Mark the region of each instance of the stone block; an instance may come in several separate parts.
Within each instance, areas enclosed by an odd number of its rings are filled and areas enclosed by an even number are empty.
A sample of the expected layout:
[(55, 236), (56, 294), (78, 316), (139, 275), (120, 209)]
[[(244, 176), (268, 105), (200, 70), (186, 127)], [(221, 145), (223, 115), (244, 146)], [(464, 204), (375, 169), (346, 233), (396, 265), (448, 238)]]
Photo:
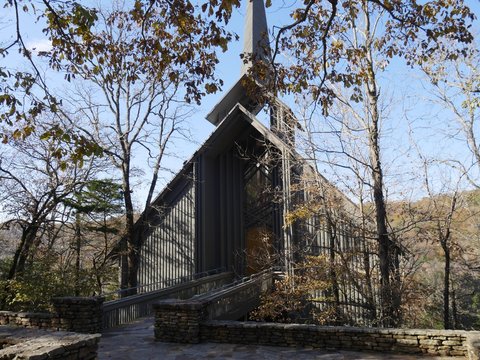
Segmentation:
[(407, 339), (401, 338), (396, 340), (396, 344), (403, 345), (410, 345), (414, 346), (418, 345), (418, 339)]
[(395, 343), (396, 340), (392, 338), (388, 338), (382, 337), (377, 339), (377, 343), (382, 344), (390, 344)]
[(442, 341), (441, 340), (429, 339), (420, 339), (419, 341), (420, 345), (426, 345), (430, 346), (441, 345), (442, 343)]
[(458, 346), (462, 345), (462, 342), (458, 340), (445, 340), (441, 342), (443, 344), (441, 345), (448, 346)]
[[(14, 345), (8, 347), (0, 350), (0, 359), (43, 359), (56, 360), (73, 358), (76, 359), (83, 359), (95, 357), (98, 346), (98, 342), (100, 338), (100, 334), (92, 335), (87, 335), (27, 329), (11, 328), (8, 335), (9, 339)], [(86, 346), (87, 342), (90, 346)], [(89, 354), (84, 356), (81, 354)]]

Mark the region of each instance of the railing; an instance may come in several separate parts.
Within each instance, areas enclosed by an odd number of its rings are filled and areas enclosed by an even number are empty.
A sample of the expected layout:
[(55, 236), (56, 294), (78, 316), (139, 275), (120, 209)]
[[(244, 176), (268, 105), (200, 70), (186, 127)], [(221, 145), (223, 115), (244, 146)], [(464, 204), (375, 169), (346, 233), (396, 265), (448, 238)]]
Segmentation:
[(107, 301), (120, 299), (121, 298), (138, 294), (147, 293), (171, 287), (175, 285), (185, 283), (202, 278), (208, 276), (222, 273), (226, 272), (225, 268), (219, 268), (176, 278), (168, 279), (163, 280), (158, 282), (141, 285), (136, 287), (121, 289), (111, 292), (102, 294), (107, 300)]
[(134, 321), (139, 318), (149, 316), (152, 312), (151, 304), (159, 300), (168, 298), (187, 299), (199, 294), (205, 293), (222, 286), (232, 281), (233, 277), (232, 273), (222, 273), (203, 277), (199, 279), (176, 285), (166, 288), (154, 291), (134, 295), (116, 300), (105, 302), (103, 306), (103, 330), (107, 329)]
[(273, 284), (273, 279), (274, 275), (272, 270), (268, 269), (254, 275), (236, 281), (210, 293), (194, 297), (194, 299), (205, 303), (207, 316), (208, 320), (236, 320), (245, 315), (259, 305), (260, 299), (260, 295), (265, 292), (270, 290)]

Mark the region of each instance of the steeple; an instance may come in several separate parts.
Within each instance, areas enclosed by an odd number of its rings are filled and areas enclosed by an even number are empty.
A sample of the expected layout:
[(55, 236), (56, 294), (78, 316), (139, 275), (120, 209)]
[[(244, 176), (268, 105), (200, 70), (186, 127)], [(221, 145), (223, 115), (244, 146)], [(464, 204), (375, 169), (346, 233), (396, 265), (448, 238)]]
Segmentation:
[[(244, 45), (243, 53), (249, 57), (253, 56), (254, 61), (263, 60), (269, 63), (271, 55), (269, 46), (268, 33), (264, 0), (247, 0), (247, 12), (245, 22)], [(236, 83), (223, 97), (220, 101), (210, 112), (206, 117), (213, 125), (218, 125), (231, 110), (239, 103), (254, 115), (257, 115), (264, 105), (264, 103), (248, 94), (243, 83), (252, 64), (251, 60), (242, 65), (240, 78)]]
[[(243, 53), (248, 56), (252, 55), (255, 60), (262, 60), (269, 62), (271, 57), (265, 8), (263, 0), (247, 0), (247, 10), (244, 33), (244, 44)], [(247, 73), (251, 65), (251, 61), (242, 64), (241, 75), (242, 76)]]

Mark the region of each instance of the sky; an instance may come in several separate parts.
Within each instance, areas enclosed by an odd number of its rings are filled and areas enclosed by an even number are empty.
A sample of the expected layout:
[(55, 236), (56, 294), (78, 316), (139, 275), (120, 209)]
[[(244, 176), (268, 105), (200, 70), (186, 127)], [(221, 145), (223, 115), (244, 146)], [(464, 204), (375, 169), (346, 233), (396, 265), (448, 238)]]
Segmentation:
[[(426, 152), (431, 154), (442, 153), (457, 157), (464, 157), (464, 149), (454, 144), (443, 141), (441, 133), (448, 130), (444, 128), (448, 116), (439, 108), (433, 106), (429, 100), (428, 90), (419, 73), (406, 66), (400, 61), (396, 61), (382, 74), (380, 82), (382, 91), (386, 98), (391, 100), (389, 120), (384, 125), (385, 139), (383, 146), (388, 181), (397, 183), (396, 187), (392, 187), (392, 196), (413, 183), (411, 177), (416, 171), (412, 167), (413, 161), (406, 155), (411, 147), (410, 141), (407, 134), (414, 132), (416, 139), (421, 141)], [(200, 106), (194, 109), (194, 115), (188, 119), (188, 126), (192, 135), (189, 141), (181, 141), (175, 148), (175, 157), (167, 159), (164, 165), (171, 170), (165, 173), (157, 189), (161, 189), (169, 179), (207, 138), (214, 128), (204, 117), (221, 98), (223, 91), (205, 97)], [(224, 80), (224, 92), (233, 86), (240, 76), (241, 61), (239, 55), (242, 51), (243, 24), (246, 10), (246, 0), (241, 9), (235, 9), (228, 29), (240, 35), (240, 40), (230, 44), (227, 52), (220, 55), (220, 62), (217, 68), (217, 75)], [(41, 50), (48, 50), (48, 40), (43, 36), (41, 24), (35, 24), (34, 17), (23, 15), (21, 21), (21, 26), (25, 35), (27, 46)], [(267, 8), (267, 20), (270, 29), (288, 22), (287, 14), (293, 8), (294, 0), (275, 1), (271, 8)], [(0, 43), (7, 41), (14, 33), (14, 21), (11, 10), (1, 8), (0, 13)], [(10, 55), (0, 61), (8, 67), (27, 68), (22, 59), (12, 51)], [(39, 63), (50, 83), (65, 86), (59, 74), (49, 71), (47, 65)], [(480, 2), (476, 0), (468, 0), (467, 3), (475, 13), (480, 15)], [(137, 202), (141, 203), (146, 190), (139, 184), (136, 193)], [(434, 137), (432, 130), (438, 126), (438, 133)], [(478, 34), (478, 19), (474, 31)], [(398, 183), (404, 183), (399, 187)]]

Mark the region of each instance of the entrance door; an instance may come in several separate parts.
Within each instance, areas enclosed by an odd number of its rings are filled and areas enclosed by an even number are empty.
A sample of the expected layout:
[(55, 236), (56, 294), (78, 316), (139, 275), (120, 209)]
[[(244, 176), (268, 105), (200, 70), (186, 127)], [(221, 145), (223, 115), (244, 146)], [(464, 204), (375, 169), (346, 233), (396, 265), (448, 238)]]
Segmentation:
[(246, 168), (245, 174), (244, 201), (245, 237), (246, 274), (249, 275), (256, 273), (273, 265), (274, 243), (274, 235), (272, 230), (273, 212), (273, 192), (271, 184), (271, 175), (267, 167), (257, 162), (251, 162)]
[(246, 273), (249, 275), (257, 273), (264, 269), (271, 267), (273, 264), (273, 235), (271, 231), (264, 226), (258, 226), (247, 229), (246, 234)]

